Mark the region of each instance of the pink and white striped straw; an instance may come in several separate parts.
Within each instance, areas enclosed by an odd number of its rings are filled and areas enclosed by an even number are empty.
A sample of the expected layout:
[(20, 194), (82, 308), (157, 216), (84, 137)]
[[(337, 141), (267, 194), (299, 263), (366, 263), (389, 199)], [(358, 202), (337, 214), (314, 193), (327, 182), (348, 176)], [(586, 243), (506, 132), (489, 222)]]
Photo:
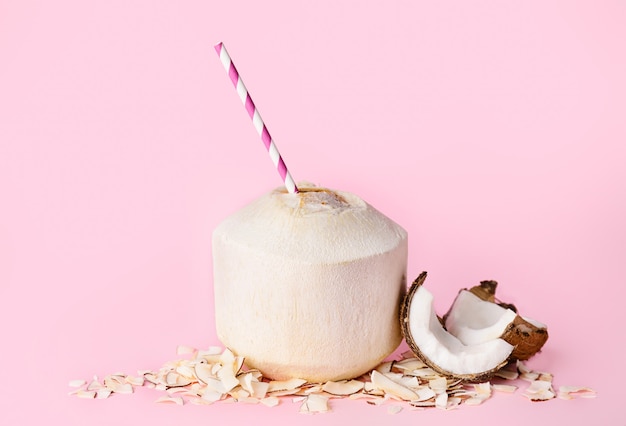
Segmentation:
[(297, 193), (298, 189), (287, 168), (257, 109), (248, 92), (223, 43), (220, 42), (214, 47), (237, 92), (265, 146), (274, 165), (277, 169), (289, 193)]

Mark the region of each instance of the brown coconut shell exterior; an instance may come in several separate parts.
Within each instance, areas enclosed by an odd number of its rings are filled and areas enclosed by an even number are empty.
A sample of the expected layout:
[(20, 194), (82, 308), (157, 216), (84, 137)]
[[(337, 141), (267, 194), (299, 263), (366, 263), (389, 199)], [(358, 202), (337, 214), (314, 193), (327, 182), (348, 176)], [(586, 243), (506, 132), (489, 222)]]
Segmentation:
[(507, 328), (501, 337), (503, 339), (515, 347), (510, 357), (513, 360), (527, 360), (541, 350), (548, 338), (548, 333), (547, 328), (540, 328), (530, 323), (520, 316), (518, 314), (513, 322)]
[[(504, 340), (515, 347), (510, 357), (511, 360), (527, 360), (541, 350), (548, 338), (548, 333), (547, 328), (541, 328), (534, 325), (526, 320), (518, 314), (514, 320), (507, 328), (501, 337)], [(483, 300), (495, 303), (504, 308), (513, 310), (517, 314), (517, 309), (514, 305), (505, 303), (498, 300), (495, 296), (498, 282), (491, 280), (480, 281), (480, 285), (472, 287), (468, 290)], [(448, 314), (444, 315), (444, 324)]]
[(495, 373), (506, 365), (509, 360), (505, 360), (495, 368), (491, 370), (474, 374), (459, 374), (445, 370), (440, 367), (421, 352), (418, 346), (415, 342), (412, 336), (409, 325), (409, 314), (411, 301), (416, 291), (424, 282), (428, 273), (424, 271), (415, 279), (404, 298), (400, 311), (400, 317), (402, 333), (404, 338), (412, 352), (429, 367), (439, 374), (451, 378), (469, 383), (479, 383), (487, 381), (493, 377)]

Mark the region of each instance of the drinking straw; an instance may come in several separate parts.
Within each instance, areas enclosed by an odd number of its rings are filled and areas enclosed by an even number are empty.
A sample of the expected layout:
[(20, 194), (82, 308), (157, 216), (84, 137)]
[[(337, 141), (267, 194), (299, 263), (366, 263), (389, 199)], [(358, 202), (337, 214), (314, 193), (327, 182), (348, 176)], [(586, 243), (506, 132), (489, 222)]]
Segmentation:
[(230, 57), (223, 43), (221, 42), (214, 46), (217, 53), (251, 119), (255, 128), (259, 134), (266, 148), (273, 163), (281, 177), (289, 193), (297, 193), (298, 189), (286, 166), (255, 105), (246, 87)]

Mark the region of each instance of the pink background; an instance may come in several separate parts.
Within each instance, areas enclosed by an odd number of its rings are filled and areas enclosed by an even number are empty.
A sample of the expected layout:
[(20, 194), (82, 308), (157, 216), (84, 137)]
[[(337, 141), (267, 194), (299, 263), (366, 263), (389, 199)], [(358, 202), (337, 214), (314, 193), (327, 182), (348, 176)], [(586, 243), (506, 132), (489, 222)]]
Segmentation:
[[(0, 423), (5, 424), (162, 424), (201, 424), (218, 419), (290, 424), (379, 422), (457, 424), (461, 421), (519, 425), (557, 420), (571, 424), (625, 424), (622, 361), (626, 251), (626, 126), (626, 5), (617, 1), (476, 1), (472, 2), (336, 1), (16, 1), (0, 0), (0, 320), (2, 331)], [(152, 403), (160, 394), (148, 390), (99, 402), (67, 397), (69, 379), (155, 368), (176, 357), (177, 344), (205, 347), (218, 343), (213, 326), (210, 234), (226, 215), (281, 183), (212, 47), (224, 41), (295, 178), (354, 192), (405, 227), (410, 234), (409, 277), (427, 269), (438, 312), (447, 309), (458, 289), (488, 278), (500, 281), (500, 298), (516, 303), (526, 315), (548, 323), (551, 336), (545, 348), (529, 365), (555, 374), (555, 385), (585, 385), (597, 389), (599, 398), (531, 403), (518, 394), (498, 394), (481, 406), (388, 415), (386, 409), (352, 401), (336, 401), (330, 414), (310, 417), (298, 414), (297, 405), (287, 401), (277, 408), (236, 404), (177, 407)]]

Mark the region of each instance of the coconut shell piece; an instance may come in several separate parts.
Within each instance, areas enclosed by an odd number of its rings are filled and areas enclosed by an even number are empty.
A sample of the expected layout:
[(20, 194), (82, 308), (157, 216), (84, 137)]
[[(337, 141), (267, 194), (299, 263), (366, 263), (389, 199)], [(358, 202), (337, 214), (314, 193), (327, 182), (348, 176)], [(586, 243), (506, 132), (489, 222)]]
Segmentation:
[[(548, 333), (546, 325), (530, 320), (519, 315), (517, 308), (512, 304), (505, 303), (498, 300), (496, 296), (497, 281), (491, 280), (486, 280), (477, 285), (467, 290), (485, 301), (495, 303), (503, 308), (513, 310), (517, 315), (513, 322), (506, 328), (501, 337), (501, 338), (516, 347), (511, 355), (511, 360), (527, 360), (541, 350), (548, 338)], [(444, 325), (449, 312), (443, 317)]]
[(422, 272), (415, 280), (412, 284), (402, 303), (400, 313), (402, 332), (407, 343), (412, 352), (430, 368), (440, 375), (460, 380), (470, 383), (480, 383), (489, 380), (499, 370), (507, 364), (508, 359), (506, 354), (500, 362), (494, 365), (489, 369), (472, 373), (461, 373), (447, 370), (438, 365), (436, 360), (429, 358), (420, 348), (416, 342), (411, 331), (409, 319), (412, 299), (418, 290), (423, 284), (427, 276), (427, 272)]
[(537, 327), (522, 317), (518, 315), (510, 325), (502, 336), (503, 339), (516, 347), (511, 354), (511, 360), (527, 360), (541, 350), (548, 338), (547, 327)]
[(483, 300), (498, 304), (500, 306), (506, 309), (510, 309), (517, 314), (517, 308), (512, 304), (505, 303), (495, 298), (496, 289), (498, 284), (497, 281), (491, 280), (485, 280), (480, 282), (480, 285), (471, 288), (468, 290)]

